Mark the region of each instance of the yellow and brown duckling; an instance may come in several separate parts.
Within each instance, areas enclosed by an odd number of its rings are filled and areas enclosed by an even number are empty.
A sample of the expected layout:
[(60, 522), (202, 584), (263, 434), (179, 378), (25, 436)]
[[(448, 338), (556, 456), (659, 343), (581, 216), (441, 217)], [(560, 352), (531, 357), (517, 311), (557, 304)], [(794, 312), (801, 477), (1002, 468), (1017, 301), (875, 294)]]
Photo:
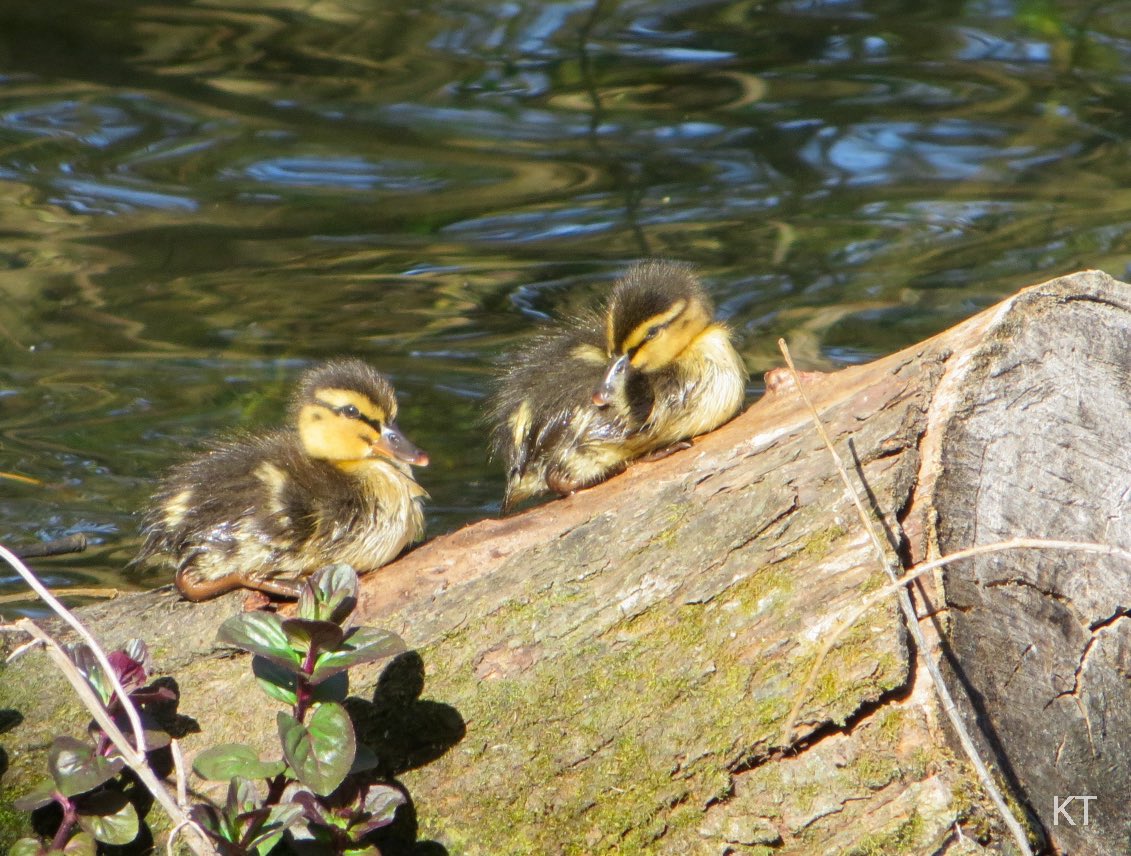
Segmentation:
[(736, 415), (743, 403), (747, 373), (725, 326), (715, 321), (713, 305), (695, 274), (685, 265), (664, 261), (648, 261), (636, 264), (615, 285), (605, 308), (562, 321), (560, 328), (538, 335), (527, 349), (511, 354), (490, 403), (493, 454), (504, 461), (507, 473), (503, 512), (525, 499), (547, 492), (569, 493), (604, 480), (624, 469), (632, 460), (678, 448), (689, 438), (711, 431)]
[(144, 522), (145, 540), (138, 562), (164, 556), (176, 567), (176, 586), (188, 600), (201, 601), (242, 586), (288, 597), (296, 597), (305, 577), (327, 564), (346, 562), (360, 573), (384, 565), (423, 536), (423, 489), (413, 478), (411, 465), (426, 466), (429, 457), (410, 442), (396, 426), (397, 404), (393, 388), (386, 379), (360, 360), (344, 359), (317, 366), (301, 376), (291, 407), (291, 427), (228, 441), (172, 469), (157, 492)]

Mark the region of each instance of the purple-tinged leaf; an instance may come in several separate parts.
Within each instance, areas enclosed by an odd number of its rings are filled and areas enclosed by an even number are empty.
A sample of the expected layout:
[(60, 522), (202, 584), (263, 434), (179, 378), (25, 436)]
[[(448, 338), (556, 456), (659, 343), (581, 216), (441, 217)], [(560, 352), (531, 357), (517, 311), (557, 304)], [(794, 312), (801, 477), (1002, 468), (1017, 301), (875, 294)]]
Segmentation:
[(282, 803), (298, 805), (302, 808), (304, 819), (317, 825), (324, 825), (330, 823), (330, 817), (329, 810), (322, 799), (317, 796), (299, 782), (293, 781), (287, 785), (282, 798)]
[(139, 830), (139, 821), (134, 807), (124, 793), (111, 790), (88, 796), (77, 802), (78, 815), (77, 819), (80, 827), (98, 841), (113, 845), (123, 845), (132, 842), (136, 837)]
[(378, 628), (360, 627), (348, 631), (341, 644), (334, 651), (326, 651), (317, 658), (315, 667), (309, 678), (311, 684), (316, 684), (339, 672), (361, 664), (371, 662), (401, 653), (406, 650), (404, 642), (395, 634)]
[(373, 831), (388, 825), (394, 821), (397, 809), (407, 803), (407, 799), (401, 791), (391, 786), (376, 784), (369, 786), (365, 794), (362, 807), (366, 815), (364, 820), (350, 827), (350, 833), (357, 840)]
[(244, 779), (266, 779), (277, 775), (285, 769), (282, 761), (262, 761), (253, 747), (243, 744), (225, 744), (204, 750), (197, 755), (193, 762), (193, 770), (204, 779), (211, 781), (227, 781), (237, 777)]
[(171, 687), (153, 684), (130, 693), (130, 700), (137, 706), (142, 706), (164, 702), (176, 702), (179, 698), (178, 693)]
[(149, 675), (143, 665), (130, 657), (123, 651), (117, 650), (107, 655), (107, 659), (110, 665), (126, 693), (128, 694), (143, 687)]
[(290, 670), (301, 672), (302, 657), (298, 651), (293, 650), (282, 627), (283, 619), (276, 614), (263, 612), (250, 612), (228, 618), (220, 627), (217, 636), (218, 640), (258, 655)]
[(12, 805), (15, 810), (22, 812), (31, 812), (55, 802), (56, 787), (54, 781), (43, 781), (30, 792), (21, 797), (14, 800)]
[(348, 564), (338, 564), (321, 569), (308, 579), (301, 592), (298, 605), (298, 615), (302, 618), (334, 622), (340, 625), (346, 620), (356, 607), (358, 592), (358, 581), (356, 573)]
[(316, 652), (335, 649), (342, 641), (345, 634), (341, 627), (332, 622), (311, 620), (302, 618), (283, 619), (282, 628), (292, 649), (305, 653), (312, 650)]
[(62, 736), (55, 739), (48, 752), (48, 766), (59, 792), (68, 797), (87, 792), (115, 777), (125, 765), (121, 758), (107, 759), (97, 754), (93, 746), (71, 737)]
[(324, 796), (330, 794), (343, 780), (349, 771), (356, 753), (356, 742), (352, 724), (345, 709), (337, 703), (323, 703), (313, 707), (307, 726), (283, 711), (276, 716), (285, 759), (299, 780), (317, 795)]

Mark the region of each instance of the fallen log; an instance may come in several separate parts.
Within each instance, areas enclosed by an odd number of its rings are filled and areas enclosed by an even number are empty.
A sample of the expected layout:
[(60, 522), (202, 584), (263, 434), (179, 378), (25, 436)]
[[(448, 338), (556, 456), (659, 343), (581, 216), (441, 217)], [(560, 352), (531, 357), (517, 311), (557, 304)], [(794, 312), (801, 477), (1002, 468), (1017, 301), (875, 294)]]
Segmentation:
[[(733, 422), (666, 460), (638, 465), (605, 484), (504, 520), (487, 520), (426, 544), (363, 581), (358, 620), (399, 632), (414, 652), (364, 672), (352, 688), (361, 730), (414, 801), (385, 835), (383, 853), (936, 853), (960, 841), (1004, 853), (1004, 833), (950, 740), (893, 598), (879, 601), (838, 641), (810, 681), (817, 653), (839, 620), (887, 581), (831, 462), (800, 401), (782, 384)], [(909, 562), (1016, 535), (1070, 538), (1128, 546), (1129, 366), (1125, 341), (1131, 325), (1131, 290), (1101, 273), (1085, 272), (1036, 286), (909, 350), (806, 383), (836, 445), (857, 475), (890, 538)], [(940, 636), (931, 657), (942, 657), (987, 759), (1028, 816), (1035, 838), (1073, 854), (1121, 852), (1127, 838), (1128, 724), (1128, 567), (1094, 555), (999, 553), (950, 567), (937, 579), (916, 582), (916, 600)], [(274, 742), (274, 707), (259, 703), (246, 658), (214, 645), (216, 626), (242, 607), (240, 594), (194, 606), (165, 589), (83, 609), (82, 618), (111, 648), (140, 635), (179, 685), (184, 751), (258, 736), (265, 752)], [(0, 678), (0, 709), (11, 710), (3, 802), (41, 778), (43, 748), (57, 731), (79, 732), (87, 719), (37, 654), (7, 666)], [(1054, 813), (1053, 797), (1090, 795), (1090, 826), (1082, 826), (1082, 802), (1072, 804), (1075, 828)], [(23, 821), (4, 814), (3, 845)]]

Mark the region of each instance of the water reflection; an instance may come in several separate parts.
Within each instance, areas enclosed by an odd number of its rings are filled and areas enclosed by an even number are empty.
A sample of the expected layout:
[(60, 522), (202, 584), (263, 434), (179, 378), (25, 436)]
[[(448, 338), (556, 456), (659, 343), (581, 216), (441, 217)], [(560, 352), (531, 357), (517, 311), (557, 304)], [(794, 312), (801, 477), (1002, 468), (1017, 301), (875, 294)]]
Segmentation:
[(754, 377), (777, 362), (775, 337), (786, 334), (810, 368), (867, 360), (933, 333), (1022, 285), (1087, 265), (1124, 276), (1131, 254), (1127, 198), (1131, 29), (1113, 6), (1072, 2), (1048, 6), (1005, 1), (933, 4), (863, 2), (613, 2), (371, 4), (275, 2), (248, 7), (66, 1), (57, 4), (7, 3), (0, 11), (6, 74), (0, 80), (0, 485), (0, 537), (13, 544), (82, 530), (96, 542), (87, 556), (38, 563), (58, 584), (152, 585), (121, 574), (136, 545), (136, 515), (160, 470), (212, 433), (278, 421), (291, 379), (312, 361), (344, 353), (360, 354), (390, 374), (403, 399), (401, 423), (434, 457), (422, 480), (432, 493), (431, 534), (497, 512), (502, 480), (486, 459), (479, 407), (496, 355), (528, 335), (534, 322), (591, 300), (632, 259), (653, 253), (695, 262), (736, 332)]

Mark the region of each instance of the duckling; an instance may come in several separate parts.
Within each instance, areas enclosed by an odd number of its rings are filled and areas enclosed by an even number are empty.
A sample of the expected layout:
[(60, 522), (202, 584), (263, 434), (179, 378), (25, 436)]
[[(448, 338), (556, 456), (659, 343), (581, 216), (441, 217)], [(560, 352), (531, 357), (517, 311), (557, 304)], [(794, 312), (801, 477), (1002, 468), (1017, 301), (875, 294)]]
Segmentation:
[(426, 466), (429, 457), (406, 438), (396, 426), (397, 401), (388, 381), (359, 359), (342, 359), (317, 366), (301, 376), (290, 408), (291, 427), (219, 443), (206, 453), (174, 467), (163, 480), (142, 526), (147, 537), (136, 562), (162, 557), (176, 566), (175, 585), (188, 600), (201, 601), (243, 586), (286, 597), (297, 597), (305, 577), (329, 563), (346, 562), (361, 572), (381, 567), (423, 536), (423, 489), (413, 478), (411, 465)]
[(605, 480), (639, 457), (657, 457), (687, 445), (687, 439), (712, 430), (735, 416), (743, 403), (747, 373), (725, 326), (715, 321), (713, 304), (689, 266), (654, 259), (636, 264), (615, 285), (603, 311), (588, 310), (537, 336), (525, 351), (512, 354), (491, 398), (488, 417), (493, 423), (492, 454), (505, 462), (507, 474), (503, 513), (522, 501), (545, 492), (567, 494)]

